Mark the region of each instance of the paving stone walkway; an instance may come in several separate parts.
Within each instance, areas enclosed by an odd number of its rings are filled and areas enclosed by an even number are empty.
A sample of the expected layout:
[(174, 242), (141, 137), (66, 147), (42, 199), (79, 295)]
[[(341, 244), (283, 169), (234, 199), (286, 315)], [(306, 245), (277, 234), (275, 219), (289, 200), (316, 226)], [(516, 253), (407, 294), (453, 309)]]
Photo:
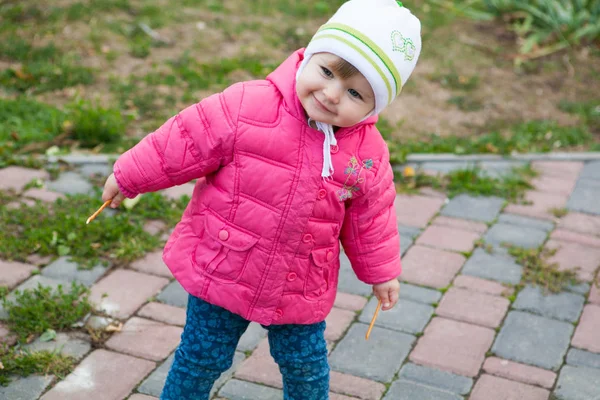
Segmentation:
[[(600, 400), (600, 289), (594, 284), (600, 263), (600, 162), (536, 161), (531, 164), (541, 173), (534, 181), (535, 188), (527, 193), (528, 205), (507, 204), (503, 199), (460, 195), (451, 200), (429, 189), (418, 195), (398, 195), (396, 204), (403, 256), (403, 271), (399, 305), (391, 311), (380, 313), (369, 341), (363, 339), (376, 305), (370, 287), (357, 280), (343, 254), (339, 290), (334, 309), (327, 319), (326, 337), (330, 344), (331, 380), (331, 400), (401, 400), (515, 400)], [(31, 349), (58, 349), (77, 358), (79, 365), (62, 382), (45, 375), (16, 379), (7, 387), (0, 387), (0, 398), (10, 400), (155, 400), (159, 396), (185, 321), (186, 294), (164, 266), (158, 250), (122, 269), (107, 270), (100, 266), (88, 271), (79, 271), (76, 265), (63, 258), (50, 261), (32, 259), (30, 264), (0, 261), (0, 284), (15, 290), (42, 284), (54, 286), (74, 279), (90, 287), (92, 301), (106, 313), (124, 324), (101, 348), (93, 348), (85, 335), (60, 334), (54, 342), (32, 342)], [(269, 400), (282, 398), (280, 373), (270, 356), (264, 329), (252, 323), (239, 345), (232, 368), (220, 378), (213, 391), (215, 399), (246, 399)], [(33, 199), (52, 201), (66, 193), (88, 193), (92, 187), (87, 178), (94, 172), (106, 173), (107, 164), (82, 159), (75, 170), (63, 174), (53, 182), (45, 171), (13, 167), (0, 169), (0, 189), (20, 192), (22, 202), (29, 203)], [(547, 294), (527, 284), (516, 294), (514, 286), (523, 280), (523, 268), (505, 252), (505, 243), (527, 248), (557, 249), (551, 260), (559, 264), (561, 269), (575, 268), (582, 283), (558, 294)], [(169, 198), (191, 193), (191, 183), (163, 192)], [(22, 190), (33, 178), (47, 181), (44, 189)], [(0, 341), (11, 341), (6, 327), (0, 320)], [(102, 325), (108, 323), (105, 317), (92, 317), (87, 323)], [(550, 209), (566, 209), (566, 215), (558, 219)], [(476, 245), (482, 241), (495, 250), (491, 253)], [(506, 170), (506, 165), (497, 162), (488, 169)], [(436, 164), (433, 169), (449, 169), (448, 165)], [(150, 223), (146, 227), (151, 232), (157, 228)]]

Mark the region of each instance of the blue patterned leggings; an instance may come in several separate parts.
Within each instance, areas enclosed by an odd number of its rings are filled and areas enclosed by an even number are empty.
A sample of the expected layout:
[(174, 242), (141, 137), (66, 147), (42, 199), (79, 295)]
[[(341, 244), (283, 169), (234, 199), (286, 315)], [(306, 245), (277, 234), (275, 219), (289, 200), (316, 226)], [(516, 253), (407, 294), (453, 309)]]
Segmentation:
[[(190, 295), (188, 300), (186, 324), (161, 396), (160, 400), (208, 400), (210, 391), (216, 379), (225, 371), (231, 367), (235, 350), (241, 336), (249, 325), (249, 321), (220, 307), (212, 305), (200, 299)], [(271, 354), (279, 366), (283, 379), (284, 400), (327, 400), (329, 389), (329, 369), (326, 342), (324, 338), (325, 322), (308, 325), (276, 325), (266, 326)]]

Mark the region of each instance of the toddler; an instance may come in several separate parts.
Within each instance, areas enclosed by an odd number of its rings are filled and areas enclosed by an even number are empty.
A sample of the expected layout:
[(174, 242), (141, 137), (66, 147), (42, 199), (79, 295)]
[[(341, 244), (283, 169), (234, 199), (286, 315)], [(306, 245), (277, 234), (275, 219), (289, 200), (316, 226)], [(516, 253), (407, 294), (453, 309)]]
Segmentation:
[(111, 206), (116, 208), (125, 197), (132, 198), (141, 193), (156, 191), (198, 179), (190, 202), (164, 248), (163, 260), (189, 295), (186, 324), (160, 399), (165, 400), (206, 400), (215, 380), (230, 367), (238, 340), (252, 320), (267, 328), (270, 350), (282, 373), (285, 400), (328, 400), (329, 378), (324, 321), (334, 303), (338, 281), (340, 242), (359, 280), (371, 285), (384, 310), (392, 308), (399, 298), (400, 250), (394, 207), (395, 190), (387, 146), (375, 126), (378, 114), (397, 97), (415, 67), (421, 48), (420, 21), (395, 0), (348, 0), (316, 33), (306, 48), (296, 51), (264, 80), (238, 83), (180, 112), (118, 159), (104, 187), (103, 200), (113, 199)]

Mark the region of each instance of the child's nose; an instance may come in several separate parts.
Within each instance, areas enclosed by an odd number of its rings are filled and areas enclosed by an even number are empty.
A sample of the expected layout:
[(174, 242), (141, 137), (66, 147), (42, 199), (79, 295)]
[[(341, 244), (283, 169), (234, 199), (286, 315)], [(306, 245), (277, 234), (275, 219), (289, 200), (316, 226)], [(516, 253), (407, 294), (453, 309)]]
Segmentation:
[(334, 85), (328, 85), (324, 90), (324, 94), (326, 98), (330, 103), (334, 104), (338, 104), (339, 102), (340, 97), (339, 88), (338, 88)]

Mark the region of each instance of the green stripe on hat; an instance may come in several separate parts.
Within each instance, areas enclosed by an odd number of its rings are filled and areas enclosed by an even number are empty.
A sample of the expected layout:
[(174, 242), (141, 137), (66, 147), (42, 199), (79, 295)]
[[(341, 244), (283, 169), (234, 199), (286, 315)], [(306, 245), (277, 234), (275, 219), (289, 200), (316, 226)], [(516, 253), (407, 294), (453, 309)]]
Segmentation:
[(346, 39), (336, 35), (318, 32), (311, 41), (316, 41), (320, 39), (328, 38), (337, 40), (342, 42), (355, 50), (365, 58), (374, 68), (377, 71), (384, 82), (388, 91), (388, 105), (393, 101), (392, 92), (392, 88), (388, 79), (382, 70), (363, 49)]
[(322, 31), (332, 29), (341, 31), (352, 36), (361, 42), (371, 50), (382, 62), (387, 68), (394, 80), (396, 89), (396, 95), (400, 94), (402, 86), (402, 78), (391, 59), (387, 55), (377, 44), (359, 31), (347, 25), (339, 23), (329, 23), (322, 26), (317, 32), (318, 33)]

